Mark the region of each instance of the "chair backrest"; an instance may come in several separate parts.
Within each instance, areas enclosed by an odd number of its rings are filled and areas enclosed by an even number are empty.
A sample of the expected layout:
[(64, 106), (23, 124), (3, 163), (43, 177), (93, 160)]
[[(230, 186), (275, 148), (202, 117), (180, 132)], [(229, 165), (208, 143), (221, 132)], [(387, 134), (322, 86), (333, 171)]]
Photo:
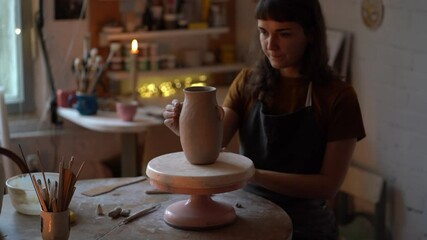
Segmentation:
[(385, 219), (386, 211), (386, 183), (384, 179), (380, 176), (365, 170), (359, 167), (355, 166), (350, 166), (349, 170), (343, 183), (341, 187), (340, 192), (347, 194), (355, 199), (361, 199), (368, 202), (373, 204), (375, 207), (374, 213), (372, 214), (372, 218), (375, 230), (376, 239), (386, 239), (387, 234), (386, 233)]
[(343, 183), (341, 187), (340, 191), (344, 192), (358, 198), (363, 199), (372, 203), (377, 204), (380, 200), (381, 194), (383, 187), (384, 180), (379, 176), (354, 166), (350, 166), (349, 170)]
[[(8, 149), (0, 147), (0, 157), (2, 157), (4, 162), (10, 162), (10, 160), (15, 163), (17, 168), (19, 168), (19, 173), (29, 173), (30, 171), (27, 165), (24, 160), (15, 153), (12, 151)], [(4, 160), (7, 159), (7, 161)], [(8, 158), (5, 158), (6, 157)]]

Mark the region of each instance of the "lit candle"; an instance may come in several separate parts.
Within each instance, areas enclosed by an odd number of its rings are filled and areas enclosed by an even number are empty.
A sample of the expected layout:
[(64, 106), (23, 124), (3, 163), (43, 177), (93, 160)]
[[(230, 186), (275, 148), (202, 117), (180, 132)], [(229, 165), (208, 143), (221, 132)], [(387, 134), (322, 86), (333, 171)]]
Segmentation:
[(136, 39), (133, 39), (131, 43), (130, 62), (130, 69), (132, 85), (131, 84), (132, 90), (132, 100), (135, 101), (137, 100), (137, 61), (138, 47), (138, 43)]

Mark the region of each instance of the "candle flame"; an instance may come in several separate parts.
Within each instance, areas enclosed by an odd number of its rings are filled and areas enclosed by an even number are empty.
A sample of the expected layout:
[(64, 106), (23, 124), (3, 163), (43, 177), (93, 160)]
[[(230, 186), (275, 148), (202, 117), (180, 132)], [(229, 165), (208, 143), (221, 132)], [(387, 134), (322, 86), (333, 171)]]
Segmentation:
[(136, 39), (133, 39), (131, 43), (131, 53), (134, 54), (138, 53), (138, 43)]

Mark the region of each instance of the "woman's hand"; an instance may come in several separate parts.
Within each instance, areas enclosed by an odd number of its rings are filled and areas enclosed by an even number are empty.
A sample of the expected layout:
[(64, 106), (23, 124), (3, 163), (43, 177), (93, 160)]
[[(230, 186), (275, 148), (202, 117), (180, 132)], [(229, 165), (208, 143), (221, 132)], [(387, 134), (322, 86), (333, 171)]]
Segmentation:
[(164, 123), (167, 127), (171, 129), (175, 134), (179, 136), (179, 119), (182, 107), (182, 103), (181, 103), (176, 99), (174, 99), (171, 104), (166, 105), (164, 112), (163, 110)]

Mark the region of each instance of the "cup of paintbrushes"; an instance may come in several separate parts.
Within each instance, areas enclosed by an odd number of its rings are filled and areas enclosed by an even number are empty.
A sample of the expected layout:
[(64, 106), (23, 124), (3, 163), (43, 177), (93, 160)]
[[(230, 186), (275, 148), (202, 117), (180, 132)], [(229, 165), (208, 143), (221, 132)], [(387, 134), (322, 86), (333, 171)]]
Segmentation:
[[(66, 164), (62, 159), (59, 163), (58, 179), (53, 181), (49, 178), (49, 175), (44, 172), (39, 153), (38, 154), (38, 158), (41, 170), (41, 174), (37, 174), (29, 172), (28, 174), (40, 205), (41, 210), (40, 214), (42, 239), (46, 240), (55, 239), (61, 240), (64, 239), (68, 239), (70, 234), (70, 212), (69, 207), (71, 200), (76, 188), (75, 185), (82, 169), (84, 165), (84, 161), (79, 168), (77, 174), (74, 174), (72, 167), (73, 165), (74, 157), (71, 157), (70, 161)], [(19, 144), (24, 163), (26, 164), (25, 154), (24, 154), (20, 145)], [(8, 180), (7, 185), (8, 183), (11, 187), (15, 181), (13, 178)]]
[[(51, 186), (51, 190), (47, 192), (48, 198), (41, 201), (42, 209), (40, 216), (41, 222), (41, 233), (43, 240), (57, 240), (68, 239), (70, 234), (70, 214), (69, 205), (76, 188), (75, 184), (85, 162), (83, 162), (78, 171), (75, 175), (72, 169), (73, 157), (67, 164), (62, 161), (59, 164), (59, 177), (58, 182)], [(40, 181), (35, 187), (36, 191), (40, 192), (40, 186), (44, 185)], [(37, 181), (34, 177), (33, 182), (36, 183)], [(39, 197), (44, 195), (39, 193)]]
[(80, 114), (83, 115), (94, 115), (97, 113), (98, 107), (97, 98), (95, 94), (88, 94), (80, 92), (79, 91), (76, 95), (76, 103), (75, 107)]
[(43, 240), (65, 240), (69, 238), (70, 232), (70, 210), (67, 210), (59, 212), (55, 212), (41, 211), (40, 217), (41, 221), (41, 234)]

